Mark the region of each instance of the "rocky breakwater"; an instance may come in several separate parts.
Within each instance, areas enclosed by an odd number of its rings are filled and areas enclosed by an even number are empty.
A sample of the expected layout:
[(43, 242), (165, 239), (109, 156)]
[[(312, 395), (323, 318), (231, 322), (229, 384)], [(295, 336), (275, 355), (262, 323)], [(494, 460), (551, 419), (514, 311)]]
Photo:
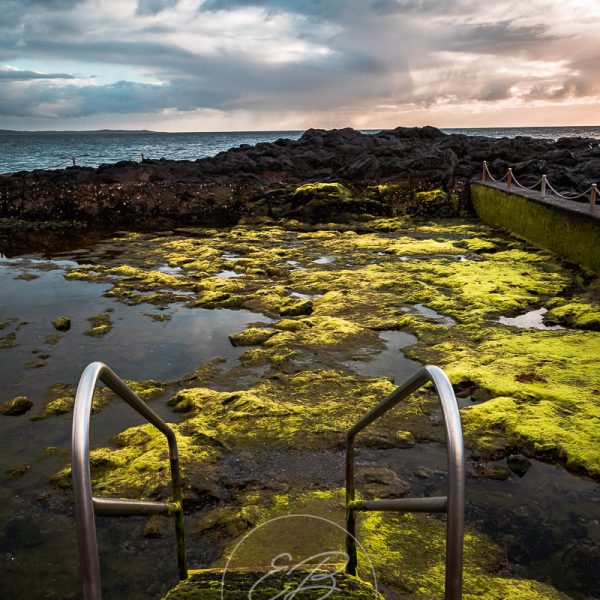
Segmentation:
[(444, 215), (453, 214), (465, 201), (464, 184), (480, 174), (482, 160), (488, 160), (492, 173), (501, 176), (510, 165), (524, 185), (534, 183), (544, 172), (560, 191), (581, 191), (600, 178), (600, 144), (594, 139), (566, 138), (555, 141), (522, 137), (497, 139), (444, 133), (432, 127), (400, 128), (368, 135), (351, 129), (325, 131), (310, 129), (298, 140), (280, 139), (274, 142), (240, 146), (212, 157), (193, 161), (145, 160), (140, 163), (129, 161), (101, 165), (97, 168), (73, 167), (62, 170), (22, 172), (0, 175), (0, 217), (30, 221), (78, 221), (97, 225), (168, 220), (231, 225), (244, 216), (296, 217), (311, 220), (330, 219), (334, 216), (365, 213), (384, 215), (407, 213)]

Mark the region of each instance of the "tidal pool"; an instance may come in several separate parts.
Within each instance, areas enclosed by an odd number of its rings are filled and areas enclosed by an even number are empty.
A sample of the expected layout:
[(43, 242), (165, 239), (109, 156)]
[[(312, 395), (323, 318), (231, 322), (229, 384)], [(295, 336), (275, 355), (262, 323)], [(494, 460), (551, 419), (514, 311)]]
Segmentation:
[[(190, 567), (213, 565), (230, 541), (252, 522), (235, 512), (252, 498), (286, 494), (289, 489), (328, 490), (343, 486), (342, 432), (374, 403), (428, 361), (444, 365), (458, 381), (475, 373), (474, 396), (459, 400), (467, 412), (485, 407), (494, 390), (477, 371), (480, 347), (504, 343), (501, 359), (512, 356), (513, 330), (496, 324), (501, 314), (523, 314), (540, 296), (557, 297), (571, 287), (571, 272), (545, 258), (541, 268), (535, 251), (513, 250), (511, 239), (493, 238), (500, 252), (461, 262), (461, 245), (450, 255), (451, 245), (465, 238), (492, 234), (475, 223), (422, 224), (417, 242), (398, 223), (398, 230), (373, 231), (358, 235), (353, 231), (301, 232), (275, 227), (120, 235), (102, 240), (79, 240), (77, 247), (46, 246), (43, 253), (15, 253), (15, 244), (0, 245), (0, 278), (0, 402), (25, 394), (35, 406), (18, 418), (0, 415), (1, 473), (24, 464), (22, 476), (3, 479), (0, 488), (0, 584), (5, 595), (22, 598), (75, 598), (81, 595), (70, 494), (49, 484), (51, 476), (68, 462), (71, 412), (37, 420), (50, 385), (75, 384), (87, 363), (100, 359), (125, 379), (161, 381), (164, 391), (148, 401), (168, 422), (192, 428), (200, 422), (199, 439), (210, 439), (216, 454), (191, 477), (193, 497), (186, 512)], [(597, 565), (600, 546), (597, 482), (530, 457), (531, 466), (522, 478), (507, 468), (505, 448), (513, 442), (502, 439), (494, 448), (499, 460), (476, 446), (470, 459), (467, 486), (467, 524), (506, 552), (509, 561), (502, 575), (549, 582), (578, 600), (600, 595)], [(411, 495), (433, 495), (443, 492), (445, 459), (436, 400), (426, 393), (399, 407), (384, 428), (366, 439), (358, 454), (359, 468), (389, 469), (406, 480)], [(157, 598), (177, 581), (172, 526), (149, 525), (147, 519), (97, 519), (105, 598)], [(92, 417), (91, 447), (106, 447), (113, 436), (143, 422), (126, 404), (115, 399)], [(519, 385), (537, 394), (551, 379), (537, 364), (513, 371)], [(533, 331), (534, 342), (555, 343), (565, 331)], [(57, 331), (51, 323), (63, 315), (72, 319), (69, 331)], [(594, 332), (571, 330), (568, 335), (592, 344)], [(181, 388), (191, 388), (174, 408), (167, 402)], [(498, 359), (488, 348), (480, 369)], [(468, 420), (472, 444), (478, 430)], [(230, 508), (236, 516), (232, 521), (222, 517)], [(501, 472), (502, 481), (488, 477)], [(328, 260), (343, 255), (348, 261)]]

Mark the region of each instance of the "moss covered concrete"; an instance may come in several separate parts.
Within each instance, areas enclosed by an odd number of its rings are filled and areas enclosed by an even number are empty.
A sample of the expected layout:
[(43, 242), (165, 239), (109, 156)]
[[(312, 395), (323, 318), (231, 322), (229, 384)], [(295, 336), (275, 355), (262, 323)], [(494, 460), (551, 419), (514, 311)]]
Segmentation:
[(535, 200), (516, 193), (512, 193), (481, 184), (471, 184), (471, 194), (473, 205), (478, 215), (484, 222), (505, 228), (534, 244), (551, 250), (571, 261), (584, 266), (600, 274), (600, 255), (597, 250), (598, 242), (600, 238), (600, 218), (575, 212), (542, 200)]
[[(260, 515), (256, 528), (232, 541), (218, 565), (256, 570), (269, 564), (274, 557), (287, 550), (295, 557), (313, 556), (316, 552), (343, 552), (345, 545), (344, 526), (345, 522), (344, 491), (340, 489), (304, 492), (296, 490), (270, 497), (256, 495), (245, 498), (246, 506), (251, 507), (253, 502)], [(361, 545), (358, 549), (359, 566), (358, 575), (366, 581), (373, 581), (371, 566), (380, 585), (394, 597), (424, 599), (443, 598), (445, 565), (445, 523), (438, 519), (423, 515), (402, 515), (386, 513), (366, 513), (358, 516), (357, 539)], [(501, 550), (484, 536), (468, 528), (465, 535), (464, 580), (464, 599), (469, 600), (480, 598), (531, 600), (569, 600), (566, 596), (545, 583), (512, 577), (506, 570), (506, 558)], [(335, 566), (343, 568), (343, 563)]]
[[(355, 577), (325, 569), (297, 570), (290, 572), (279, 572), (270, 574), (267, 580), (253, 588), (270, 571), (264, 570), (238, 569), (228, 571), (223, 587), (223, 572), (218, 569), (206, 569), (191, 572), (189, 579), (180, 583), (164, 597), (164, 600), (239, 600), (247, 597), (252, 588), (251, 599), (256, 600), (269, 600), (279, 597), (286, 590), (289, 598), (297, 598), (303, 600), (318, 600), (326, 597), (332, 600), (383, 600), (383, 596), (376, 592), (372, 586)], [(333, 576), (335, 589), (329, 588)]]

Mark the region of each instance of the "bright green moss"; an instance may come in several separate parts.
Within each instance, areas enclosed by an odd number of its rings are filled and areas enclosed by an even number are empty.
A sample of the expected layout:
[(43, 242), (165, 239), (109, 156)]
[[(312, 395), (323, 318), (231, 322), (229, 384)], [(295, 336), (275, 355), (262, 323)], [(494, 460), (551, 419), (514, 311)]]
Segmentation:
[[(49, 388), (44, 398), (43, 407), (35, 418), (40, 419), (67, 413), (73, 410), (75, 398), (76, 386), (69, 384), (55, 384)], [(146, 401), (151, 399), (163, 393), (166, 387), (159, 382), (152, 380), (147, 380), (138, 382), (130, 381), (125, 382), (140, 398)], [(110, 402), (116, 399), (116, 396), (108, 387), (98, 388), (94, 393), (92, 411), (97, 412), (101, 410)]]
[[(264, 408), (259, 428), (269, 441), (296, 445), (298, 428), (314, 429), (315, 439), (329, 414), (336, 419), (337, 405), (329, 395), (323, 415), (318, 419), (311, 398), (320, 394), (320, 376), (301, 392), (291, 374), (301, 370), (312, 373), (337, 371), (341, 390), (352, 384), (347, 362), (376, 355), (384, 346), (373, 330), (403, 329), (416, 333), (421, 343), (406, 350), (414, 359), (443, 365), (455, 378), (472, 377), (478, 385), (477, 398), (501, 397), (523, 401), (523, 390), (530, 394), (526, 409), (510, 407), (536, 426), (515, 423), (505, 411), (483, 415), (485, 404), (466, 411), (470, 443), (480, 451), (501, 452), (511, 444), (542, 457), (567, 461), (570, 467), (596, 473), (592, 420), (586, 425), (565, 410), (568, 394), (586, 394), (583, 412), (593, 416), (599, 403), (593, 390), (580, 382), (589, 363), (584, 352), (595, 354), (583, 332), (553, 332), (558, 336), (544, 338), (545, 332), (527, 332), (499, 325), (499, 316), (515, 316), (547, 305), (549, 316), (568, 326), (589, 329), (597, 327), (599, 293), (589, 276), (581, 277), (549, 255), (471, 221), (413, 221), (365, 217), (355, 223), (310, 225), (296, 221), (261, 221), (260, 226), (242, 225), (223, 231), (198, 230), (161, 237), (139, 235), (118, 247), (118, 264), (77, 268), (82, 275), (114, 286), (106, 293), (127, 302), (181, 302), (190, 307), (248, 309), (283, 319), (271, 328), (253, 328), (235, 335), (233, 340), (254, 345), (243, 354), (241, 369), (265, 365), (279, 382), (244, 390), (256, 399), (255, 409)], [(436, 399), (420, 396), (402, 408), (397, 428), (412, 433), (415, 439), (438, 439), (440, 433), (426, 417)], [(235, 444), (255, 443), (255, 439), (243, 429), (237, 435), (230, 413), (211, 400), (206, 424), (220, 428)], [(231, 390), (224, 376), (214, 374), (193, 384)], [(443, 316), (452, 316), (459, 324), (453, 327), (418, 311), (416, 304), (436, 311)], [(235, 406), (238, 421), (250, 420), (252, 411)], [(280, 436), (274, 433), (284, 411), (290, 412)], [(227, 278), (215, 276), (222, 270), (233, 270), (243, 276)], [(182, 268), (175, 275), (158, 271), (165, 265)], [(333, 183), (333, 188), (316, 187), (345, 197), (345, 192)], [(548, 355), (560, 368), (546, 372)], [(581, 426), (581, 449), (575, 447), (575, 432)], [(510, 359), (510, 375), (503, 376), (503, 364)], [(191, 407), (192, 419), (200, 419), (200, 408)], [(326, 265), (316, 262), (325, 255), (335, 259)], [(583, 349), (578, 355), (569, 354), (570, 347)], [(326, 444), (330, 444), (335, 434), (328, 431)], [(568, 372), (578, 374), (571, 380), (565, 379)], [(288, 402), (284, 387), (292, 389)], [(510, 380), (522, 374), (524, 381)], [(310, 298), (292, 297), (303, 293)]]
[(94, 337), (102, 336), (108, 333), (112, 328), (112, 321), (109, 313), (105, 312), (91, 317), (87, 319), (91, 325), (89, 329), (84, 334)]
[(295, 201), (307, 202), (314, 206), (322, 204), (327, 204), (333, 202), (341, 202), (349, 200), (353, 197), (349, 189), (339, 183), (312, 183), (297, 187), (292, 196)]
[(434, 189), (434, 190), (415, 192), (415, 199), (417, 203), (436, 203), (442, 200), (446, 200), (447, 194), (443, 190), (439, 189)]
[(484, 222), (505, 228), (534, 244), (556, 252), (567, 259), (592, 269), (595, 273), (600, 274), (600, 255), (597, 250), (600, 233), (600, 220), (530, 200), (522, 196), (495, 189), (482, 184), (472, 184), (471, 189), (472, 202), (478, 215)]
[[(180, 425), (180, 430), (192, 435), (194, 431), (208, 429), (215, 432), (216, 437), (228, 445), (237, 446), (253, 446), (268, 443), (274, 446), (304, 449), (336, 446), (348, 428), (393, 389), (393, 384), (387, 379), (350, 376), (331, 370), (307, 370), (291, 375), (280, 374), (275, 378), (263, 380), (249, 389), (235, 392), (220, 392), (207, 388), (191, 388), (182, 390), (173, 396), (171, 403), (176, 410), (187, 413), (188, 419)], [(390, 423), (400, 430), (398, 419), (391, 418)]]
[(554, 308), (548, 313), (548, 317), (558, 320), (560, 323), (570, 327), (600, 331), (600, 307), (596, 306), (584, 301), (578, 302), (570, 302)]
[(229, 338), (231, 342), (234, 346), (253, 346), (261, 344), (273, 336), (276, 332), (275, 330), (267, 328), (252, 327), (242, 332), (230, 335)]
[(597, 359), (600, 342), (600, 333), (592, 332), (514, 330), (510, 328), (478, 329), (456, 330), (451, 339), (416, 347), (416, 354), (442, 366), (453, 381), (472, 380), (493, 399), (463, 410), (465, 435), (469, 446), (497, 455), (504, 448), (519, 447), (526, 453), (565, 462), (568, 468), (596, 476), (600, 475), (600, 403), (597, 383), (600, 379), (600, 364)]
[[(170, 495), (170, 484), (171, 480), (168, 447), (166, 437), (150, 424), (128, 429), (113, 438), (111, 447), (100, 448), (90, 451), (90, 462), (94, 491), (102, 495), (132, 498), (164, 498)], [(203, 464), (212, 462), (221, 452), (218, 442), (207, 432), (196, 431), (192, 434), (181, 433), (177, 425), (170, 425), (176, 434), (182, 475), (186, 481), (191, 472), (198, 472), (205, 468)], [(58, 485), (67, 487), (70, 483), (71, 469), (68, 465), (55, 475), (54, 482)]]

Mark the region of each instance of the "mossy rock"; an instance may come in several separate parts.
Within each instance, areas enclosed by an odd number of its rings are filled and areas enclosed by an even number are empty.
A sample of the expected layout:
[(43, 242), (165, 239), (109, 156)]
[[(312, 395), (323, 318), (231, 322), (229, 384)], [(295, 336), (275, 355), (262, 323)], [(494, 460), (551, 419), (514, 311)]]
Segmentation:
[[(280, 596), (286, 589), (290, 595), (295, 590), (302, 590), (292, 596), (301, 600), (315, 600), (326, 597), (332, 600), (383, 600), (383, 596), (376, 592), (371, 585), (357, 578), (341, 573), (337, 573), (332, 569), (320, 569), (311, 570), (301, 569), (290, 572), (286, 571), (272, 572), (268, 570), (238, 569), (227, 571), (223, 588), (223, 571), (219, 569), (208, 569), (190, 572), (190, 578), (181, 582), (165, 596), (163, 600), (241, 600), (249, 597), (250, 591), (261, 579), (265, 580), (254, 588), (251, 595), (253, 600), (268, 600)], [(271, 573), (266, 579), (267, 573)], [(331, 589), (332, 593), (327, 592)]]
[(52, 322), (53, 327), (59, 331), (68, 331), (71, 326), (71, 319), (65, 316), (61, 316)]

